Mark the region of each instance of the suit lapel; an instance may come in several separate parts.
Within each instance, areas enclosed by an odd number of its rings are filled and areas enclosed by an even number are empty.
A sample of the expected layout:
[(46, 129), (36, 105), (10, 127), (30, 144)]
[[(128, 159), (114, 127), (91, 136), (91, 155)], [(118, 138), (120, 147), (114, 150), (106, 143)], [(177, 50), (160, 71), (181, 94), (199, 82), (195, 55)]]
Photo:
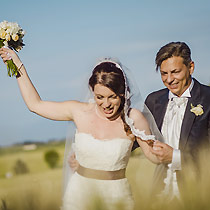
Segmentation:
[(182, 125), (181, 130), (179, 145), (179, 149), (183, 150), (187, 142), (192, 126), (196, 116), (195, 115), (195, 114), (190, 111), (191, 107), (191, 104), (195, 106), (199, 103), (200, 95), (200, 84), (194, 78), (194, 84), (193, 88), (191, 92), (191, 97), (188, 101), (184, 116)]
[(166, 110), (168, 102), (168, 92), (167, 90), (166, 94), (165, 94), (159, 98), (155, 104), (154, 111), (155, 116), (153, 117), (156, 119), (156, 123), (160, 131), (161, 131), (161, 129), (162, 125)]

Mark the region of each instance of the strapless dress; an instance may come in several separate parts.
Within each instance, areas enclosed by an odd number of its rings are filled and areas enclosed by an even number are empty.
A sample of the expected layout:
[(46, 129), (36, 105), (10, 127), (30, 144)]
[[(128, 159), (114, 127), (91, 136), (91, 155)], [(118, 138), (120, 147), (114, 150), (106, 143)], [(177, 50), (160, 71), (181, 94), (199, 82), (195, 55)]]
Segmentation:
[[(129, 210), (134, 209), (134, 203), (132, 195), (129, 184), (127, 178), (123, 178), (114, 180), (105, 180), (89, 178), (82, 176), (76, 172), (71, 176), (68, 182), (64, 196), (63, 201), (63, 210), (84, 210), (91, 209), (91, 205), (98, 199), (98, 202), (102, 201), (108, 210), (114, 209), (116, 204), (123, 205), (122, 209)], [(90, 134), (76, 132), (75, 137), (75, 150), (76, 158), (81, 166), (86, 168), (98, 170), (109, 171), (117, 171), (121, 169), (125, 169), (128, 163), (130, 155), (133, 142), (129, 139), (119, 138), (103, 140), (96, 139)]]

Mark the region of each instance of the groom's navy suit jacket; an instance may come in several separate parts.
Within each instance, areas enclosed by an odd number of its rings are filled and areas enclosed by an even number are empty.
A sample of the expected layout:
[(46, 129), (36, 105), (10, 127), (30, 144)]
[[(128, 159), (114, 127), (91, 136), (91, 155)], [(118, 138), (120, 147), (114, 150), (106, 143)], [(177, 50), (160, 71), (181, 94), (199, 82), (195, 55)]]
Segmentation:
[[(210, 87), (201, 84), (196, 80), (194, 78), (194, 85), (191, 91), (191, 98), (189, 98), (185, 112), (181, 128), (181, 132), (179, 142), (179, 148), (181, 152), (181, 163), (183, 169), (184, 166), (189, 160), (196, 161), (199, 150), (204, 146), (208, 146), (209, 148), (210, 142)], [(145, 103), (153, 115), (160, 132), (162, 127), (163, 121), (165, 115), (168, 102), (168, 96), (169, 90), (167, 88), (154, 92), (148, 95), (146, 99)], [(161, 164), (157, 166), (154, 176), (154, 179), (156, 183), (160, 184), (164, 179), (166, 177), (167, 165)], [(196, 116), (191, 110), (191, 103), (194, 107), (199, 104), (203, 106), (204, 113), (200, 116)], [(177, 172), (177, 176), (178, 186), (181, 182), (182, 178), (182, 170)], [(164, 186), (163, 184), (161, 188)]]

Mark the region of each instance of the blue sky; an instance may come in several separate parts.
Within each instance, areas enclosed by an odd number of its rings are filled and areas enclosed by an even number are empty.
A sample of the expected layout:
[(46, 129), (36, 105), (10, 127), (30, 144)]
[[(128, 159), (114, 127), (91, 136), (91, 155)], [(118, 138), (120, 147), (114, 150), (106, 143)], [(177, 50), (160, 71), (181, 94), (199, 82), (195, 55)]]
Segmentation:
[[(43, 100), (51, 100), (60, 101), (80, 98), (85, 79), (92, 69), (98, 57), (107, 56), (112, 56), (116, 57), (133, 72), (142, 94), (143, 99), (151, 92), (163, 87), (159, 74), (155, 72), (155, 66), (154, 61), (156, 53), (160, 47), (171, 41), (184, 41), (189, 45), (192, 51), (192, 57), (195, 62), (195, 71), (194, 75), (201, 83), (210, 84), (210, 71), (208, 61), (210, 57), (210, 4), (208, 0), (185, 0), (170, 1), (166, 0), (126, 0), (110, 0), (102, 1), (91, 0), (87, 1), (75, 0), (45, 1), (41, 0), (32, 1), (28, 0), (1, 1), (0, 21), (6, 20), (16, 22), (27, 32), (24, 38), (25, 46), (19, 54), (20, 57), (27, 69), (31, 79)], [(28, 111), (20, 95), (15, 78), (7, 77), (6, 68), (1, 60), (0, 62), (0, 146), (30, 140), (46, 141), (50, 139), (65, 138), (67, 130), (68, 123), (51, 121), (40, 117)]]

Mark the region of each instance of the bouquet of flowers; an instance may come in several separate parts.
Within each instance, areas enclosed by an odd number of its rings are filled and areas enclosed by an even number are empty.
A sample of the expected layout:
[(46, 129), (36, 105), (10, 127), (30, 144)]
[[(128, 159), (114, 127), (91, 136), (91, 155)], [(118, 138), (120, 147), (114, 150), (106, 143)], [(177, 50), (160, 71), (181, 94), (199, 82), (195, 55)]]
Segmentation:
[[(22, 37), (23, 38), (25, 34), (25, 32), (18, 24), (13, 22), (4, 21), (0, 23), (0, 48), (3, 47), (8, 47), (18, 52), (21, 50), (24, 45)], [(13, 63), (12, 59), (7, 61), (7, 66), (8, 74), (10, 77), (18, 74), (18, 70), (17, 66)]]

